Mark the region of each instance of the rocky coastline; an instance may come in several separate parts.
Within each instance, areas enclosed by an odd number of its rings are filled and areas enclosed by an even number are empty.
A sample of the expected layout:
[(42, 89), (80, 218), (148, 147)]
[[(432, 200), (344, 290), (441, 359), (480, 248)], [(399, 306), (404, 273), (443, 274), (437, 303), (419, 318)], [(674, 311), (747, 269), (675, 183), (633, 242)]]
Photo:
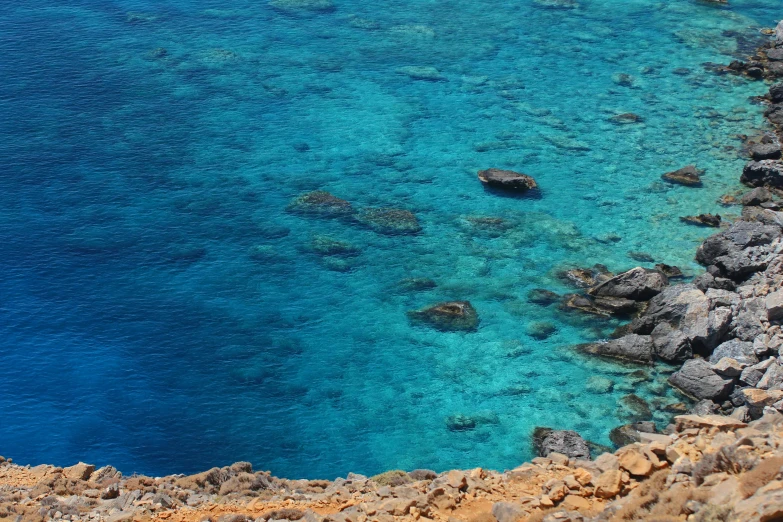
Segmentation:
[[(415, 520), (494, 522), (530, 521), (567, 522), (627, 520), (760, 521), (783, 520), (783, 163), (780, 140), (783, 135), (783, 83), (772, 83), (768, 94), (758, 101), (771, 128), (745, 141), (749, 160), (739, 179), (750, 190), (739, 198), (724, 196), (721, 203), (742, 205), (742, 215), (731, 224), (717, 215), (683, 216), (691, 224), (723, 228), (700, 244), (695, 258), (706, 270), (689, 283), (672, 283), (683, 275), (676, 267), (635, 268), (616, 275), (596, 268), (571, 271), (586, 291), (565, 296), (562, 307), (594, 314), (628, 316), (631, 322), (617, 330), (611, 340), (575, 347), (588, 356), (606, 357), (644, 366), (660, 362), (680, 365), (668, 382), (691, 401), (660, 433), (654, 423), (643, 420), (614, 429), (611, 439), (619, 449), (598, 454), (575, 432), (537, 427), (532, 441), (540, 457), (507, 472), (478, 469), (437, 473), (429, 470), (391, 471), (372, 477), (353, 474), (337, 480), (287, 480), (253, 470), (251, 464), (242, 462), (190, 476), (124, 477), (117, 469), (80, 463), (70, 467), (22, 466), (0, 457), (0, 519), (16, 522), (46, 520), (127, 522), (149, 520), (233, 522), (290, 520), (348, 522)], [(708, 64), (718, 74), (735, 74), (773, 82), (783, 77), (783, 21), (753, 57), (721, 67)], [(455, 302), (411, 313), (412, 318), (442, 329), (472, 330), (479, 320), (469, 302)], [(417, 230), (416, 216), (397, 209), (369, 209), (355, 219), (384, 233), (411, 233)], [(354, 216), (350, 204), (327, 193), (312, 192), (293, 202), (290, 211), (339, 217)], [(520, 191), (536, 189), (534, 179), (515, 173), (490, 169), (479, 174), (486, 185)], [(663, 175), (664, 180), (696, 187), (702, 183), (697, 167), (689, 166)], [(538, 291), (548, 299), (557, 297), (543, 289)]]

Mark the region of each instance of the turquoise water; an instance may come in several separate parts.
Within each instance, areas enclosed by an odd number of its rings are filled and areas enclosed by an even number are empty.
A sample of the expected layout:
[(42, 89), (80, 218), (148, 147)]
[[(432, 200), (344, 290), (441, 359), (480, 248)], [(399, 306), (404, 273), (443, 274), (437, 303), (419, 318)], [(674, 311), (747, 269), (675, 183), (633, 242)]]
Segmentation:
[[(528, 437), (536, 425), (575, 429), (593, 442), (608, 444), (607, 430), (632, 418), (618, 400), (632, 391), (656, 405), (679, 401), (664, 383), (667, 368), (648, 370), (649, 380), (628, 374), (638, 369), (579, 357), (568, 346), (606, 337), (617, 324), (530, 303), (526, 293), (534, 288), (571, 292), (555, 275), (559, 269), (603, 263), (616, 272), (639, 264), (627, 252), (640, 251), (696, 274), (694, 248), (711, 230), (682, 225), (678, 216), (702, 212), (739, 213), (716, 205), (719, 195), (738, 191), (739, 135), (761, 129), (760, 111), (746, 100), (765, 91), (764, 85), (704, 71), (703, 62), (725, 63), (757, 43), (759, 28), (773, 25), (783, 6), (779, 0), (733, 0), (728, 8), (696, 1), (580, 0), (576, 9), (553, 9), (531, 0), (514, 2), (406, 0), (380, 5), (348, 0), (329, 2), (77, 1), (30, 0), (0, 5), (0, 240), (0, 363), (0, 453), (26, 463), (111, 463), (127, 473), (193, 472), (243, 459), (280, 476), (331, 478), (351, 471), (370, 474), (393, 468), (512, 467), (532, 456)], [(327, 190), (361, 208), (394, 207), (414, 211), (423, 229), (415, 235), (387, 235), (349, 221), (310, 217), (286, 211), (291, 199), (311, 190)], [(409, 323), (405, 312), (449, 299), (472, 301), (482, 320), (476, 333), (447, 333)], [(510, 198), (483, 190), (475, 172), (490, 167), (517, 169), (537, 178), (542, 197)], [(666, 186), (659, 175), (692, 162), (707, 170), (702, 189)], [(321, 256), (312, 245), (322, 236), (351, 243), (350, 256)], [(445, 419), (460, 414), (479, 420), (474, 430), (450, 432)], [(431, 278), (436, 288), (408, 290), (399, 281), (412, 277)], [(610, 117), (630, 111), (643, 117), (641, 124), (616, 124)], [(550, 337), (536, 338), (536, 322), (549, 322)], [(492, 227), (475, 217), (503, 218)]]

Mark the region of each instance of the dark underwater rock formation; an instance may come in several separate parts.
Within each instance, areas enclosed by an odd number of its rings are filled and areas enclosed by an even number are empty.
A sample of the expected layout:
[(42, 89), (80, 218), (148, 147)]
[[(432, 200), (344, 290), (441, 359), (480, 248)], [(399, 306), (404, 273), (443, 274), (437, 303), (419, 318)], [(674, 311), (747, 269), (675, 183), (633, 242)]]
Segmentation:
[(417, 218), (413, 213), (405, 209), (391, 208), (365, 208), (358, 212), (355, 219), (360, 223), (379, 233), (392, 235), (401, 234), (414, 234), (420, 231), (421, 227)]
[(478, 176), (479, 180), (484, 184), (490, 187), (517, 192), (525, 192), (537, 188), (537, 183), (533, 178), (527, 175), (508, 170), (504, 170), (492, 168), (485, 170), (479, 171)]
[(325, 191), (312, 191), (297, 197), (288, 205), (287, 210), (296, 213), (317, 217), (338, 218), (343, 218), (349, 216), (353, 213), (352, 205), (347, 201), (337, 197)]
[(419, 311), (415, 311), (407, 312), (412, 321), (424, 324), (439, 330), (446, 331), (472, 331), (476, 330), (480, 321), (477, 313), (469, 301), (454, 301), (441, 303)]

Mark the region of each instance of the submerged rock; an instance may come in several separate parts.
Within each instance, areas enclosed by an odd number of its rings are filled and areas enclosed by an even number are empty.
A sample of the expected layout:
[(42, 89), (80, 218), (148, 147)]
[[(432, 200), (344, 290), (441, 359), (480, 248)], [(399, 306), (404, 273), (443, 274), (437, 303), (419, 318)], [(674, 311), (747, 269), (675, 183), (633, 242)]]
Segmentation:
[(668, 283), (668, 279), (659, 271), (638, 267), (613, 277), (589, 290), (590, 294), (596, 296), (621, 298), (630, 299), (636, 301), (642, 301), (650, 299), (661, 292)]
[(559, 294), (545, 289), (536, 288), (529, 291), (526, 298), (531, 302), (541, 306), (548, 306), (560, 301), (561, 297)]
[(556, 325), (548, 321), (537, 321), (529, 324), (527, 328), (527, 334), (535, 339), (542, 340), (546, 339), (552, 335), (557, 331)]
[(661, 176), (662, 179), (669, 182), (683, 185), (693, 187), (701, 186), (701, 171), (697, 169), (693, 164), (665, 174)]
[(443, 331), (472, 331), (477, 329), (480, 320), (476, 311), (468, 301), (453, 301), (438, 304), (420, 311), (412, 311), (408, 312), (409, 317), (415, 322), (419, 322)]
[(435, 67), (425, 66), (407, 66), (396, 69), (396, 73), (405, 75), (412, 79), (438, 82), (447, 80)]
[(721, 223), (721, 216), (716, 214), (717, 215), (709, 214), (699, 214), (701, 215), (687, 216), (680, 217), (680, 220), (686, 223), (695, 225), (699, 226), (714, 227), (720, 227)]
[(586, 442), (578, 433), (568, 430), (555, 430), (550, 428), (536, 427), (533, 433), (532, 442), (537, 454), (542, 457), (547, 457), (551, 452), (556, 452), (571, 458), (589, 460), (590, 458), (590, 451)]
[(652, 419), (652, 412), (648, 403), (640, 397), (634, 394), (628, 394), (620, 399), (620, 403), (632, 412), (633, 416), (642, 421)]
[(613, 276), (604, 265), (596, 265), (592, 268), (576, 268), (558, 271), (556, 275), (562, 281), (570, 285), (580, 288), (587, 288), (606, 281)]
[(637, 114), (633, 113), (623, 113), (612, 116), (610, 119), (613, 123), (622, 124), (630, 124), (641, 123), (644, 121), (642, 117)]
[(406, 278), (398, 282), (398, 288), (404, 291), (424, 291), (433, 289), (438, 286), (434, 280), (426, 278)]
[(478, 176), (479, 180), (484, 184), (488, 186), (516, 192), (524, 192), (537, 188), (537, 183), (533, 178), (527, 175), (508, 170), (504, 170), (492, 168), (485, 170), (479, 171)]
[(407, 210), (394, 208), (364, 208), (356, 216), (357, 221), (377, 232), (385, 234), (414, 234), (420, 231), (421, 227), (416, 216), (411, 212)]
[(315, 253), (324, 256), (355, 256), (361, 253), (360, 248), (348, 242), (324, 235), (319, 235), (313, 237), (309, 244), (309, 249)]
[(270, 0), (269, 5), (277, 10), (290, 14), (296, 14), (301, 12), (324, 13), (335, 11), (335, 6), (331, 0)]
[(734, 388), (734, 379), (714, 372), (711, 367), (710, 363), (703, 359), (693, 359), (686, 362), (679, 371), (675, 372), (669, 379), (670, 383), (688, 396), (698, 399), (721, 400), (726, 399)]
[(633, 260), (645, 263), (651, 263), (655, 261), (652, 255), (644, 252), (630, 251), (626, 254)]
[(337, 197), (325, 191), (313, 191), (297, 197), (288, 205), (287, 210), (291, 212), (319, 217), (345, 217), (351, 215), (353, 211), (351, 204), (347, 201)]

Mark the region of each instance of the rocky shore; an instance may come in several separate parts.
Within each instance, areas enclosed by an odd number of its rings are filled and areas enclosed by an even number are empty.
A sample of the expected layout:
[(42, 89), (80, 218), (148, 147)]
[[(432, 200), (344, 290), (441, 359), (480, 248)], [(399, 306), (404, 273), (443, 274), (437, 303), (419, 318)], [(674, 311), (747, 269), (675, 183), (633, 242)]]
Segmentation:
[[(783, 83), (776, 83), (760, 102), (770, 129), (745, 141), (749, 159), (740, 178), (749, 191), (740, 197), (724, 196), (722, 204), (742, 206), (741, 217), (732, 221), (708, 214), (682, 217), (695, 224), (723, 228), (700, 245), (695, 258), (706, 270), (689, 283), (671, 283), (683, 276), (677, 267), (634, 268), (618, 275), (586, 268), (566, 275), (584, 284), (585, 292), (564, 296), (563, 307), (596, 314), (629, 316), (631, 322), (617, 330), (611, 340), (576, 347), (588, 356), (608, 357), (632, 364), (678, 364), (668, 382), (692, 401), (660, 433), (654, 422), (642, 421), (615, 428), (610, 438), (620, 449), (598, 455), (577, 433), (538, 427), (533, 438), (539, 457), (512, 470), (390, 471), (374, 477), (352, 474), (337, 480), (282, 480), (242, 462), (190, 476), (125, 477), (110, 465), (99, 469), (83, 462), (70, 467), (22, 466), (0, 457), (0, 520), (23, 521), (53, 520), (118, 522), (150, 520), (233, 522), (288, 520), (350, 522), (410, 520), (458, 522), (668, 520), (709, 521), (783, 521), (783, 163), (780, 138), (783, 134)], [(349, 203), (322, 191), (300, 196), (289, 211), (353, 220), (384, 234), (416, 233), (419, 223), (410, 212), (399, 209), (365, 209), (357, 213)], [(783, 76), (783, 21), (752, 58), (712, 69), (721, 74), (741, 74), (752, 80), (775, 81)], [(454, 302), (411, 313), (411, 318), (445, 330), (472, 330), (479, 318), (468, 302)], [(525, 175), (491, 169), (479, 174), (486, 185), (520, 191), (535, 189), (535, 182)], [(690, 166), (662, 176), (667, 181), (697, 187), (702, 183), (697, 167)], [(330, 252), (342, 245), (316, 244)], [(546, 299), (558, 297), (540, 289)]]

